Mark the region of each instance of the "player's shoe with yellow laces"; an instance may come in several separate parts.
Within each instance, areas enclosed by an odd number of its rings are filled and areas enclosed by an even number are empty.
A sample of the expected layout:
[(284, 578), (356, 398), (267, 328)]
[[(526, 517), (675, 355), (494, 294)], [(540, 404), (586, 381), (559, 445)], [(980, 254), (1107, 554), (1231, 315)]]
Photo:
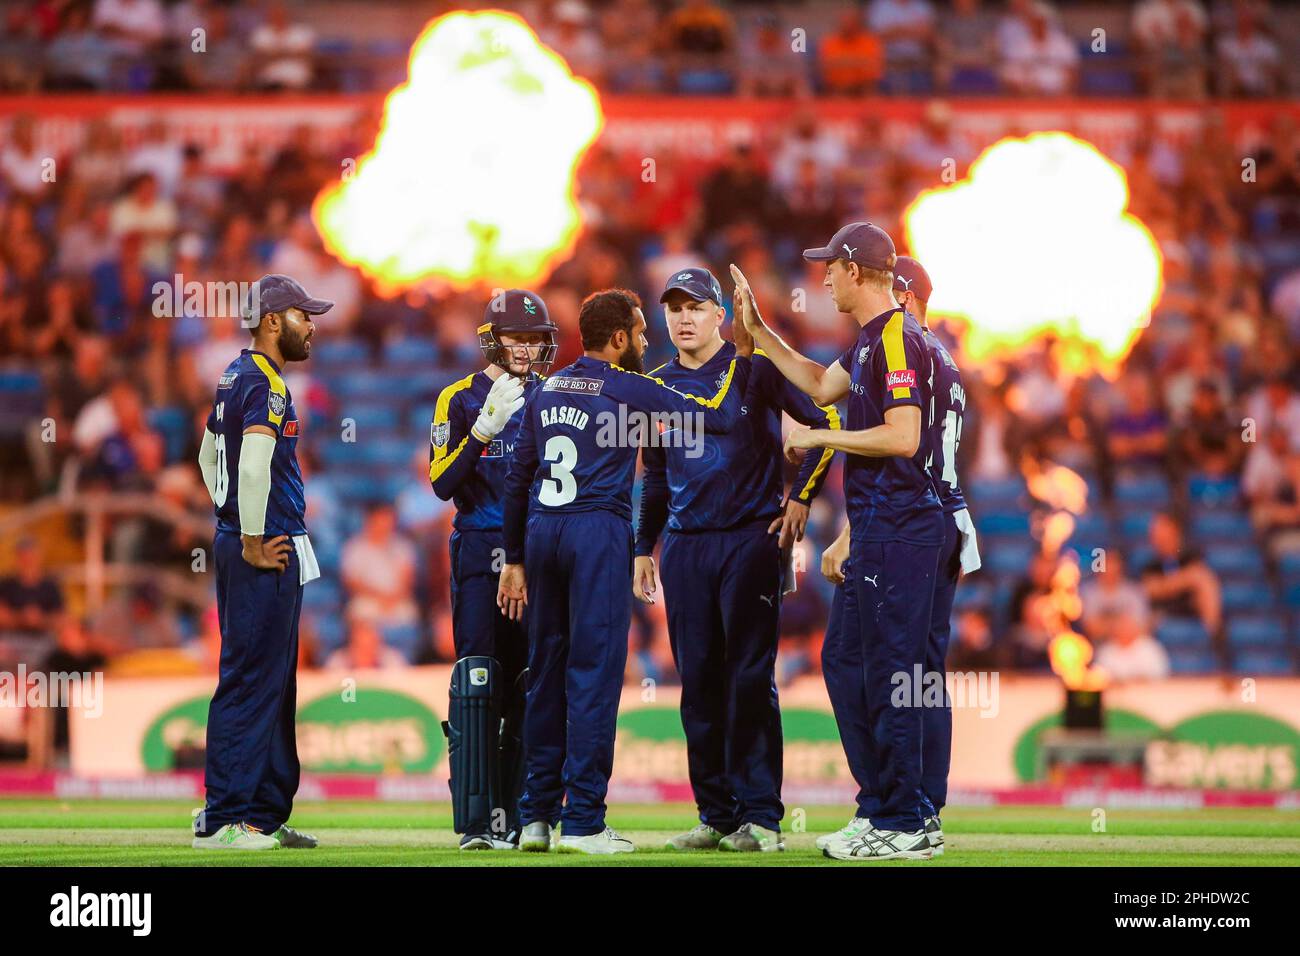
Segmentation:
[(701, 823), (689, 831), (669, 839), (666, 843), (667, 849), (682, 850), (716, 849), (723, 837), (723, 833), (704, 823)]
[(245, 823), (226, 824), (209, 836), (195, 836), (192, 842), (192, 848), (199, 849), (256, 850), (273, 850), (281, 848), (281, 843), (273, 837)]
[(940, 818), (936, 815), (925, 818), (925, 832), (935, 857), (944, 855), (944, 836)]
[(561, 836), (555, 849), (561, 852), (576, 852), (595, 855), (602, 855), (635, 852), (635, 845), (608, 826), (602, 832), (579, 836)]
[(273, 834), (273, 838), (277, 840), (282, 848), (291, 849), (305, 849), (316, 848), (319, 842), (315, 836), (304, 833), (284, 824)]
[(552, 827), (544, 821), (535, 821), (524, 826), (518, 844), (518, 849), (525, 852), (547, 852), (551, 849), (552, 841)]
[(819, 836), (815, 842), (818, 849), (824, 850), (833, 842), (846, 842), (851, 840), (865, 829), (870, 826), (869, 820), (855, 815), (846, 826), (835, 832)]
[(784, 852), (785, 846), (779, 831), (768, 829), (753, 823), (744, 823), (734, 832), (722, 838), (719, 844), (719, 850), (737, 852)]
[(912, 832), (874, 829), (869, 827), (847, 842), (833, 842), (823, 849), (823, 855), (833, 859), (860, 861), (880, 861), (894, 859), (930, 859), (934, 853), (924, 829)]

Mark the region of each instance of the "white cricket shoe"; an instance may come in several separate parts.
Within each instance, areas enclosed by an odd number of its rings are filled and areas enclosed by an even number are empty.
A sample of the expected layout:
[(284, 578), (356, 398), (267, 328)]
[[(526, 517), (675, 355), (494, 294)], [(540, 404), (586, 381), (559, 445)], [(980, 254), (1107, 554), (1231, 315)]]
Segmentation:
[(556, 848), (561, 852), (576, 852), (595, 855), (602, 855), (634, 852), (636, 848), (632, 842), (620, 836), (611, 828), (607, 826), (602, 832), (580, 836), (561, 836)]
[(552, 833), (551, 826), (544, 821), (535, 821), (524, 826), (518, 844), (518, 849), (525, 852), (548, 852), (552, 845)]
[(870, 826), (869, 820), (855, 815), (846, 826), (835, 832), (820, 836), (815, 840), (817, 849), (825, 850), (833, 842), (847, 842)]
[(933, 856), (937, 857), (944, 855), (944, 837), (940, 817), (936, 815), (925, 818), (924, 827), (927, 838), (933, 851)]
[(227, 824), (209, 836), (195, 836), (191, 846), (196, 849), (261, 850), (275, 850), (281, 847), (280, 841), (242, 822), (235, 824)]
[(884, 830), (869, 827), (847, 842), (830, 843), (822, 852), (829, 858), (858, 861), (880, 861), (894, 859), (932, 859), (933, 851), (924, 829), (912, 832)]

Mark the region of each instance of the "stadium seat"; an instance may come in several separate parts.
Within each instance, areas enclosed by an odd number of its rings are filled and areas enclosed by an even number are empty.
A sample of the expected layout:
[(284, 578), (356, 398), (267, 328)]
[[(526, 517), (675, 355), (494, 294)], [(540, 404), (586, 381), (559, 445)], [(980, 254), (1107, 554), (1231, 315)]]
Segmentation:
[(313, 345), (312, 356), (313, 367), (325, 365), (342, 367), (350, 371), (369, 364), (371, 354), (369, 344), (360, 339), (350, 338), (334, 338), (323, 336)]
[(1115, 502), (1119, 504), (1159, 510), (1168, 506), (1170, 499), (1170, 489), (1168, 483), (1161, 475), (1140, 475), (1138, 476), (1121, 476), (1116, 483), (1114, 493)]
[(979, 534), (985, 534), (990, 536), (1005, 535), (1028, 535), (1030, 531), (1030, 521), (1029, 516), (1023, 512), (988, 510), (977, 513), (977, 529)]
[(352, 419), (359, 433), (397, 430), (400, 419), (397, 407), (390, 403), (367, 402), (347, 405), (340, 408), (338, 414), (339, 420)]
[(1282, 618), (1274, 616), (1254, 616), (1250, 617), (1234, 617), (1227, 621), (1227, 632), (1229, 644), (1234, 647), (1256, 647), (1285, 648), (1288, 643), (1287, 625)]
[(384, 345), (382, 362), (386, 367), (394, 365), (412, 365), (432, 368), (438, 363), (440, 354), (436, 344), (430, 340), (417, 338), (402, 338), (391, 340)]
[(1220, 668), (1214, 655), (1208, 650), (1188, 648), (1174, 648), (1169, 650), (1169, 656), (1172, 673), (1180, 675), (1213, 673)]
[(1247, 515), (1234, 511), (1198, 511), (1193, 514), (1190, 521), (1190, 530), (1193, 537), (1202, 542), (1216, 541), (1231, 542), (1251, 541), (1253, 534), (1253, 528)]
[(1188, 496), (1194, 507), (1201, 509), (1231, 508), (1239, 506), (1241, 502), (1239, 482), (1234, 478), (1226, 478), (1196, 475), (1190, 478), (1188, 484)]
[(953, 94), (970, 96), (987, 95), (995, 95), (1001, 92), (1001, 85), (996, 71), (983, 67), (962, 67), (954, 70), (949, 82), (948, 91)]
[(1030, 563), (1038, 547), (1034, 541), (1021, 538), (1003, 538), (991, 537), (981, 541), (981, 555), (983, 567), (995, 574), (1010, 574), (1023, 573)]
[(1270, 585), (1263, 581), (1255, 580), (1240, 580), (1222, 582), (1222, 607), (1228, 612), (1270, 610), (1274, 604), (1274, 594)]
[(392, 625), (382, 628), (385, 643), (401, 652), (408, 662), (414, 662), (417, 657), (423, 637), (423, 627), (419, 622), (410, 624)]
[(1130, 542), (1143, 542), (1147, 539), (1152, 516), (1152, 512), (1145, 509), (1126, 512), (1120, 516), (1119, 525), (1122, 536)]
[(1234, 653), (1232, 662), (1234, 671), (1240, 674), (1272, 676), (1285, 676), (1295, 672), (1295, 663), (1290, 653), (1285, 651), (1264, 649), (1247, 649)]
[(1154, 634), (1162, 645), (1169, 649), (1210, 648), (1210, 637), (1200, 620), (1181, 618), (1167, 618), (1159, 623)]
[(1022, 501), (1026, 491), (1026, 487), (1022, 479), (1018, 477), (1011, 478), (974, 480), (963, 485), (969, 497), (974, 501), (979, 503), (980, 509), (991, 508), (999, 506), (1014, 507)]
[(1263, 558), (1260, 550), (1255, 544), (1243, 543), (1241, 544), (1218, 544), (1206, 551), (1205, 558), (1208, 565), (1220, 575), (1262, 576), (1265, 570)]

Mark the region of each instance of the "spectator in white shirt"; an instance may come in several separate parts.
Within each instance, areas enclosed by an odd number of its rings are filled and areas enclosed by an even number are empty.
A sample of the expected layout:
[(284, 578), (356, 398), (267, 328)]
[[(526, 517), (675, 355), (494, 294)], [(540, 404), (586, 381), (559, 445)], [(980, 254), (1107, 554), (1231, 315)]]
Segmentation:
[(417, 618), (414, 587), (417, 556), (411, 543), (397, 531), (395, 511), (391, 505), (379, 504), (368, 512), (362, 530), (345, 544), (341, 556), (341, 575), (349, 597), (347, 609), (350, 618), (367, 621), (381, 629), (412, 624)]
[(1219, 39), (1217, 46), (1220, 74), (1220, 93), (1225, 96), (1269, 96), (1278, 93), (1280, 57), (1277, 45), (1259, 29), (1252, 8), (1243, 5), (1237, 8), (1233, 30)]
[(139, 235), (143, 241), (141, 256), (143, 262), (148, 268), (164, 273), (170, 265), (172, 239), (177, 229), (178, 219), (175, 205), (160, 195), (155, 178), (150, 173), (141, 173), (134, 180), (123, 197), (114, 203), (110, 215), (110, 232), (117, 239), (129, 234)]
[(166, 20), (160, 0), (96, 0), (93, 15), (93, 24), (98, 31), (121, 42), (125, 48), (137, 54), (156, 44), (163, 38), (166, 27)]
[(1096, 652), (1094, 663), (1107, 672), (1113, 682), (1120, 683), (1163, 680), (1169, 676), (1170, 668), (1169, 657), (1163, 646), (1147, 632), (1135, 618), (1125, 617), (1117, 620), (1110, 637)]
[(1079, 52), (1060, 26), (1054, 23), (1048, 12), (1039, 7), (1033, 7), (1028, 11), (1026, 34), (1001, 48), (1003, 81), (1013, 92), (1030, 95), (1066, 95), (1074, 91), (1079, 60)]
[(268, 90), (304, 90), (310, 85), (314, 70), (313, 55), (315, 40), (315, 33), (308, 25), (291, 23), (284, 3), (273, 3), (268, 10), (267, 21), (256, 29), (251, 38), (251, 46), (261, 65), (257, 71), (257, 83), (260, 88)]

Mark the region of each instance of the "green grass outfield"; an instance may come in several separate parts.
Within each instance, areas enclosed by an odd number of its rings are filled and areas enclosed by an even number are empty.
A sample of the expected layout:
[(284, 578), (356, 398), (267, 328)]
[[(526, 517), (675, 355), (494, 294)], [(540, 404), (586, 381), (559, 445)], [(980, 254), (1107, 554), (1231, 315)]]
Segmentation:
[[(683, 804), (614, 806), (609, 823), (638, 845), (638, 853), (612, 857), (506, 852), (459, 853), (447, 804), (300, 803), (292, 822), (322, 839), (317, 850), (249, 853), (192, 850), (189, 846), (190, 803), (164, 802), (0, 799), (0, 865), (189, 866), (387, 866), (790, 866), (855, 866), (823, 857), (813, 844), (816, 835), (843, 825), (845, 812), (819, 807), (807, 812), (805, 832), (794, 832), (794, 815), (785, 820), (787, 851), (781, 854), (681, 853), (663, 849), (665, 839), (694, 825), (693, 808)], [(932, 861), (901, 861), (879, 865), (935, 867), (962, 866), (1115, 866), (1300, 865), (1300, 813), (1265, 809), (1168, 810), (1115, 809), (1106, 813), (1105, 832), (1095, 832), (1092, 808), (955, 808), (943, 814), (948, 853)]]

